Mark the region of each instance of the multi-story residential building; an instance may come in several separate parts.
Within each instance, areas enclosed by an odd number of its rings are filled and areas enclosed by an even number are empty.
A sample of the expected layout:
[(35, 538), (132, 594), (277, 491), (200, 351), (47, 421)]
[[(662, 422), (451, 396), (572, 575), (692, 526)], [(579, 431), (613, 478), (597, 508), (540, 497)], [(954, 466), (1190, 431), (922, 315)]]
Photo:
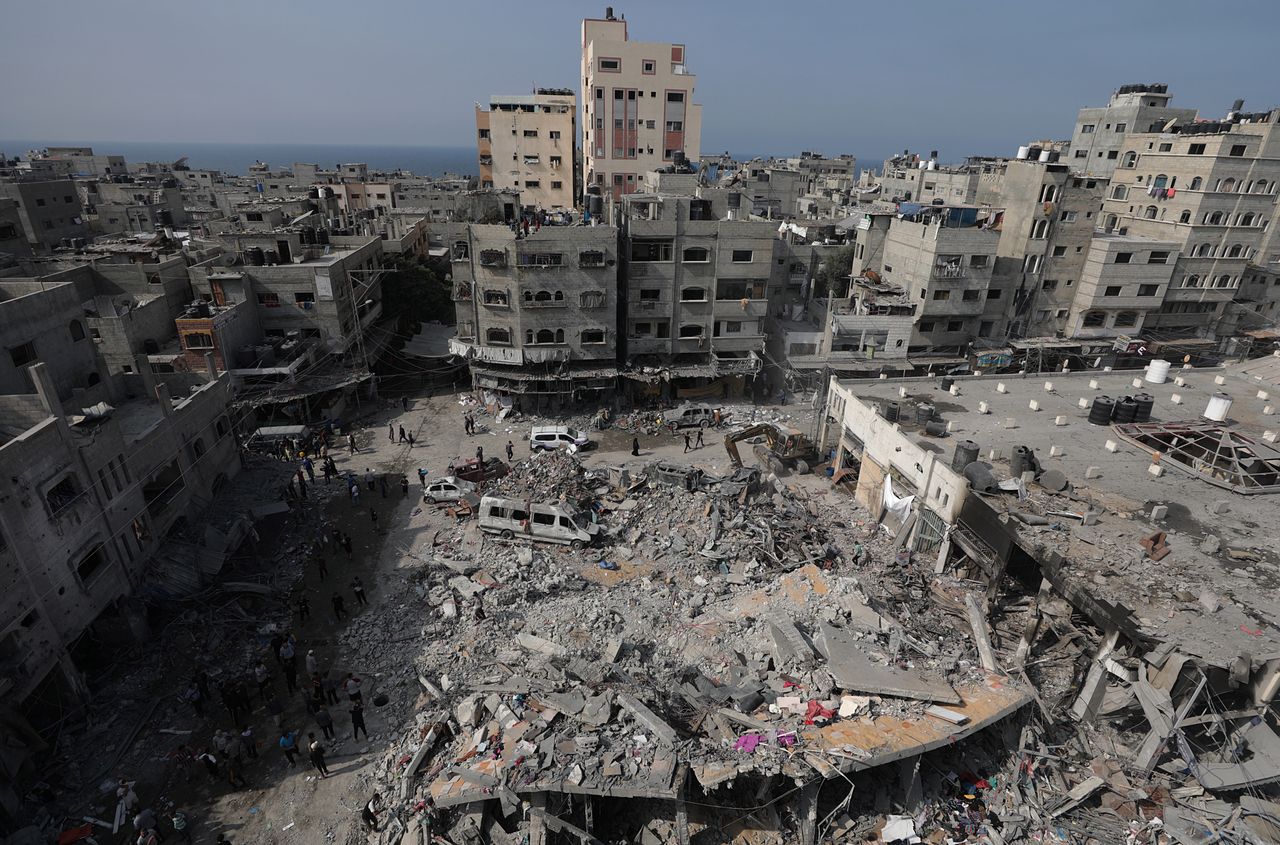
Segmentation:
[(1116, 168), (1127, 134), (1160, 132), (1172, 122), (1184, 123), (1196, 120), (1197, 111), (1170, 106), (1171, 96), (1165, 83), (1154, 84), (1131, 84), (1122, 86), (1114, 92), (1106, 106), (1082, 108), (1078, 113), (1069, 149), (1069, 163), (1073, 170), (1092, 176), (1109, 177)]
[(223, 536), (205, 520), (216, 488), (239, 470), (239, 454), (228, 411), (228, 377), (209, 372), (159, 379), (144, 365), (131, 374), (111, 373), (97, 354), (98, 345), (87, 330), (81, 293), (76, 284), (0, 278), (0, 392), (0, 471), (4, 480), (0, 506), (0, 709), (5, 712), (0, 738), (8, 752), (0, 769), (0, 817), (17, 812), (20, 772), (31, 772), (28, 756), (41, 745), (35, 732), (52, 728), (87, 690), (81, 667), (100, 658), (100, 649), (118, 648), (148, 633), (146, 609), (134, 598), (151, 558), (183, 523), (201, 524), (210, 539)]
[(698, 189), (696, 175), (676, 173), (647, 173), (643, 191), (624, 197), (619, 209), (625, 242), (624, 291), (624, 333), (621, 354), (627, 366), (622, 375), (643, 391), (659, 391), (664, 383), (675, 396), (711, 390), (734, 396), (757, 388), (755, 377), (761, 370), (770, 297), (788, 287), (789, 265), (775, 222), (742, 220), (741, 195), (716, 189)]
[(1254, 266), (1266, 266), (1277, 255), (1274, 219), (1280, 188), (1280, 133), (1276, 132), (1280, 111), (1246, 114), (1236, 109), (1222, 121), (1181, 123), (1158, 132), (1126, 134), (1102, 209), (1101, 230), (1106, 233), (1147, 238), (1169, 243), (1170, 260), (1176, 260), (1172, 281), (1159, 309), (1147, 315), (1144, 326), (1148, 332), (1166, 336), (1223, 337), (1234, 332), (1234, 309), (1229, 307)]
[(579, 401), (598, 401), (609, 396), (617, 386), (617, 308), (619, 261), (618, 230), (610, 226), (542, 226), (525, 237), (517, 237), (510, 227), (490, 224), (442, 224), (432, 227), (450, 251), (458, 334), (450, 342), (450, 351), (469, 360), (474, 385), (484, 391), (489, 403), (512, 404), (524, 411), (551, 411)]
[(1064, 332), (1074, 338), (1133, 336), (1144, 330), (1145, 324), (1164, 303), (1176, 262), (1177, 242), (1130, 235), (1098, 234), (1092, 239), (1077, 289), (1072, 299)]
[(1070, 313), (1098, 219), (1098, 211), (1108, 180), (1101, 177), (1087, 177), (1071, 173), (1069, 164), (1055, 156), (1049, 162), (1030, 157), (1005, 161), (1000, 196), (1003, 212), (993, 281), (1006, 289), (1004, 304), (1009, 322), (1008, 335), (1015, 337), (1053, 335), (1067, 331)]
[(906, 151), (901, 155), (885, 160), (881, 173), (874, 183), (880, 187), (879, 200), (894, 202), (913, 202), (927, 204), (939, 201), (945, 204), (970, 205), (983, 201), (982, 192), (984, 179), (991, 180), (998, 171), (1000, 160), (986, 157), (970, 157), (963, 165), (946, 165), (939, 163), (936, 151), (931, 152), (928, 161)]
[(481, 188), (509, 188), (519, 191), (527, 208), (547, 210), (567, 210), (575, 208), (580, 192), (575, 178), (576, 170), (577, 104), (573, 91), (560, 89), (539, 89), (532, 95), (493, 96), (488, 111), (476, 106), (477, 142)]
[(701, 106), (693, 102), (696, 77), (688, 71), (685, 45), (679, 44), (630, 41), (626, 20), (614, 16), (610, 6), (603, 19), (583, 19), (582, 28), (583, 175), (586, 186), (595, 186), (616, 197), (639, 190), (644, 174), (682, 160), (698, 161), (700, 152)]
[(46, 253), (62, 245), (64, 240), (87, 239), (91, 234), (75, 182), (68, 180), (0, 182), (0, 198), (11, 199), (17, 203), (18, 217), (21, 222), (23, 234), (31, 251), (38, 254)]
[(115, 177), (129, 181), (85, 180), (78, 182), (86, 212), (93, 216), (97, 231), (108, 234), (119, 233), (153, 233), (159, 228), (185, 227), (188, 222), (182, 190), (177, 180), (171, 177), (157, 178)]
[[(381, 276), (383, 251), (381, 238), (331, 235), (325, 230), (291, 230), (225, 235), (221, 240), (225, 253), (189, 267), (191, 289), (219, 307), (235, 303), (233, 291), (251, 295), (259, 308), (258, 316), (265, 338), (286, 339), (294, 332), (299, 340), (316, 339), (329, 354), (354, 356), (363, 361), (373, 357), (365, 341), (382, 314)], [(204, 338), (184, 339), (183, 348), (211, 351)]]
[(880, 279), (900, 287), (917, 309), (913, 336), (908, 346), (908, 353), (963, 353), (971, 338), (997, 336), (1003, 332), (1004, 296), (1002, 287), (992, 284), (996, 252), (1000, 237), (990, 213), (966, 206), (902, 204), (899, 217), (893, 220), (884, 243)]

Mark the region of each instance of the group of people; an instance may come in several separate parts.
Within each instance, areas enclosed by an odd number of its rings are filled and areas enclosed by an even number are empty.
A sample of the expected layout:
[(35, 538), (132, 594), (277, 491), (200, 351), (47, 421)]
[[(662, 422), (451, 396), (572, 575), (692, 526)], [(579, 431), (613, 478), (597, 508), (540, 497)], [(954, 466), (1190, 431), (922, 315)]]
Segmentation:
[[(135, 789), (137, 782), (119, 778), (116, 793), (118, 802), (123, 805), (125, 818), (128, 819), (133, 829), (135, 838), (128, 840), (138, 845), (155, 845), (166, 838), (161, 829), (160, 817), (152, 807), (143, 807)], [(192, 843), (191, 826), (186, 814), (174, 806), (167, 814), (167, 819), (174, 833), (185, 842)]]

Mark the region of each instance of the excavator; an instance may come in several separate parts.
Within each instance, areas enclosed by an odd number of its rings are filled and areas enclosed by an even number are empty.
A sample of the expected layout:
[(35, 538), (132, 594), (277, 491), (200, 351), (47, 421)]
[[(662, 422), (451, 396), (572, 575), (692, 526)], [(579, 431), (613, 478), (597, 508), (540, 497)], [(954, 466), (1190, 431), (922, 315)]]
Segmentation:
[(724, 438), (725, 448), (734, 467), (743, 467), (737, 443), (763, 434), (765, 441), (754, 446), (753, 450), (760, 464), (776, 474), (780, 474), (787, 469), (792, 469), (801, 474), (808, 473), (819, 457), (818, 449), (811, 440), (797, 429), (775, 425), (771, 423), (757, 423), (727, 434)]

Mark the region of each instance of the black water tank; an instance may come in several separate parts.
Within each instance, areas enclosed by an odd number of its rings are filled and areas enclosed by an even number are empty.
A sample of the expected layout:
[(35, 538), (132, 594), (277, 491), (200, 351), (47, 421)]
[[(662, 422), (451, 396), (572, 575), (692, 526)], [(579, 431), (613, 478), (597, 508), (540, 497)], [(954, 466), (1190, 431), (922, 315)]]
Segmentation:
[(1110, 397), (1103, 395), (1095, 398), (1090, 407), (1088, 418), (1088, 423), (1096, 425), (1109, 425), (1114, 412), (1115, 403)]
[(980, 452), (980, 448), (978, 444), (971, 440), (963, 440), (957, 443), (951, 464), (951, 468), (957, 472), (963, 472), (966, 467), (977, 460)]
[(1133, 398), (1137, 406), (1136, 416), (1133, 422), (1142, 423), (1150, 421), (1154, 400), (1152, 396), (1146, 393), (1135, 395)]
[(948, 392), (954, 383), (954, 379), (951, 377), (943, 377), (940, 381), (940, 389)]
[(274, 250), (265, 250), (264, 255), (264, 260), (267, 265), (275, 265), (279, 264), (279, 254)]
[(999, 489), (989, 464), (976, 461), (969, 463), (961, 472), (970, 483), (971, 488), (980, 492), (994, 492)]
[(930, 421), (925, 424), (924, 428), (925, 434), (935, 437), (941, 437), (946, 435), (946, 423), (942, 421)]
[(1018, 446), (1014, 448), (1010, 461), (1010, 472), (1012, 477), (1016, 479), (1021, 477), (1023, 473), (1033, 469), (1033, 462), (1031, 450), (1025, 446)]
[(917, 424), (924, 425), (933, 419), (934, 413), (934, 406), (927, 403), (922, 403), (916, 406), (915, 420)]
[(1137, 415), (1138, 407), (1137, 403), (1132, 396), (1126, 396), (1115, 405), (1112, 421), (1117, 424), (1124, 424), (1134, 422)]
[(887, 402), (882, 407), (882, 414), (885, 419), (890, 422), (897, 422), (900, 418), (900, 407), (898, 402)]
[(265, 254), (263, 249), (259, 247), (252, 247), (245, 250), (245, 257), (249, 264), (253, 266), (263, 266), (265, 263)]

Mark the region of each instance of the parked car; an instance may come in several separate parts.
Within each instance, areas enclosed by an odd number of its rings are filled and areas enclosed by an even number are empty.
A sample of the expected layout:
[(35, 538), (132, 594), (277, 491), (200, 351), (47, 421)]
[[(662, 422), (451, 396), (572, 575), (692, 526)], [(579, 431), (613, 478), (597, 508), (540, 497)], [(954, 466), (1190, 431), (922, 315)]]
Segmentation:
[(563, 426), (534, 426), (531, 431), (530, 440), (531, 451), (553, 450), (572, 446), (578, 449), (590, 449), (596, 444), (584, 433), (571, 427)]
[(453, 474), (458, 478), (478, 484), (503, 477), (510, 472), (508, 465), (496, 457), (489, 457), (482, 463), (472, 458), (454, 465)]
[(448, 476), (427, 483), (423, 490), (423, 501), (429, 503), (457, 501), (467, 494), (475, 491), (476, 485), (472, 482), (452, 476)]
[(486, 496), (480, 501), (479, 526), (483, 532), (498, 534), (506, 539), (524, 537), (535, 541), (565, 544), (580, 549), (592, 544), (601, 535), (599, 526), (591, 522), (588, 514), (567, 503), (530, 502)]
[(664, 414), (664, 421), (669, 428), (674, 431), (680, 428), (691, 427), (707, 428), (718, 424), (721, 420), (720, 409), (711, 405), (689, 404), (674, 409)]

